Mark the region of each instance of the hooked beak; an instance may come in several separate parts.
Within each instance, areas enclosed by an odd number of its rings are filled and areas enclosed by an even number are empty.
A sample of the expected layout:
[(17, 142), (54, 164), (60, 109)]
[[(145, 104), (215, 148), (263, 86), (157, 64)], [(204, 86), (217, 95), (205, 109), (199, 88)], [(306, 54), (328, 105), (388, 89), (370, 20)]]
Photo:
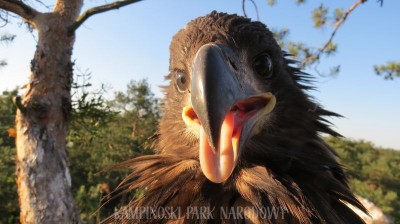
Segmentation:
[(199, 126), (200, 130), (200, 141), (199, 158), (201, 167), (204, 174), (209, 180), (216, 183), (220, 183), (229, 178), (236, 165), (237, 159), (243, 146), (249, 137), (254, 134), (257, 121), (272, 111), (276, 101), (274, 95), (270, 93), (259, 93), (249, 85), (240, 82), (237, 76), (237, 69), (238, 59), (235, 53), (228, 46), (211, 43), (203, 46), (199, 49), (194, 59), (192, 66), (191, 95), (191, 100), (192, 106), (188, 106), (183, 109), (182, 117), (188, 127)]

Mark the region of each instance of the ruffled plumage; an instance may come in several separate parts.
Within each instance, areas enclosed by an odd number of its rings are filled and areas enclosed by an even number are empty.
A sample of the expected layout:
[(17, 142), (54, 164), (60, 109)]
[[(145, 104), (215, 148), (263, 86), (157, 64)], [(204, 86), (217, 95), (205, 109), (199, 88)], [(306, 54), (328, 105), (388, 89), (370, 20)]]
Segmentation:
[[(261, 85), (270, 88), (277, 98), (276, 107), (271, 116), (263, 125), (262, 130), (248, 141), (230, 178), (221, 184), (211, 183), (201, 172), (198, 155), (198, 138), (187, 130), (181, 118), (181, 110), (184, 104), (185, 98), (178, 94), (172, 80), (171, 85), (165, 88), (166, 96), (164, 114), (154, 143), (156, 154), (135, 158), (115, 166), (115, 168), (132, 168), (132, 173), (118, 186), (121, 191), (143, 190), (143, 196), (136, 199), (107, 219), (104, 223), (241, 223), (245, 221), (257, 223), (324, 223), (351, 224), (364, 223), (344, 202), (349, 203), (366, 212), (365, 208), (358, 201), (349, 189), (342, 167), (337, 161), (335, 151), (322, 140), (319, 134), (324, 133), (336, 136), (341, 136), (329, 127), (329, 122), (326, 117), (339, 115), (324, 109), (312, 100), (306, 91), (311, 88), (312, 77), (294, 66), (295, 61), (279, 48), (270, 31), (261, 22), (252, 22), (247, 18), (221, 13), (213, 12), (207, 16), (198, 18), (192, 21), (174, 37), (170, 47), (171, 51), (170, 68), (172, 74), (177, 70), (190, 72), (191, 61), (200, 46), (210, 42), (225, 43), (239, 52), (255, 52), (259, 48), (266, 48), (272, 57), (276, 78), (270, 82), (260, 81)], [(137, 208), (170, 208), (181, 209), (179, 215), (166, 217), (144, 217), (148, 210), (141, 210)], [(200, 217), (188, 215), (187, 211), (194, 208), (210, 208), (208, 216)], [(247, 219), (240, 219), (238, 208), (249, 208), (241, 213)], [(266, 216), (267, 212), (276, 212), (276, 216)], [(170, 74), (167, 79), (173, 79)]]

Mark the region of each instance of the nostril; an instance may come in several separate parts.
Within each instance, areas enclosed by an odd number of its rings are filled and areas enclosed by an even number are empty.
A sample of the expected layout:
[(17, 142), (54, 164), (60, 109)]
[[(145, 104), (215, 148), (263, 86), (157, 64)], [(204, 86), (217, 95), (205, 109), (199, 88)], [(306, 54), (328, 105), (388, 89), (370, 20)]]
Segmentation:
[(229, 57), (228, 58), (229, 64), (230, 64), (232, 68), (236, 71), (238, 71), (238, 69), (234, 61)]

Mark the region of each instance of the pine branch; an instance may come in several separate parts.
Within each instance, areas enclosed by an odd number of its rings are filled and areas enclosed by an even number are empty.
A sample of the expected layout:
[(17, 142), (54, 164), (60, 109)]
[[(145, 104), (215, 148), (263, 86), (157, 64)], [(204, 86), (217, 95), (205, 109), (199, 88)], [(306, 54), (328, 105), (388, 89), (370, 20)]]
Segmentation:
[(120, 8), (137, 2), (142, 1), (143, 0), (120, 0), (122, 1), (117, 1), (112, 3), (96, 7), (89, 9), (82, 14), (77, 19), (69, 28), (69, 34), (73, 34), (90, 16), (104, 12)]
[(347, 10), (339, 21), (335, 23), (334, 28), (335, 26), (334, 30), (331, 35), (329, 39), (325, 44), (319, 51), (319, 53), (318, 55), (325, 51), (330, 44), (331, 44), (333, 39), (341, 25), (343, 24), (351, 12), (353, 12), (360, 4), (364, 3), (364, 0), (359, 0), (355, 3)]
[(28, 21), (32, 21), (32, 20), (39, 12), (37, 11), (33, 8), (27, 5), (21, 1), (17, 0), (0, 0), (0, 9), (2, 9), (8, 12), (10, 12), (14, 13), (19, 16)]
[(326, 52), (327, 48), (332, 44), (333, 39), (335, 36), (338, 30), (345, 21), (350, 14), (361, 4), (365, 3), (365, 0), (359, 0), (353, 4), (343, 15), (340, 20), (337, 21), (334, 25), (334, 29), (330, 37), (327, 42), (323, 45), (323, 47), (318, 49), (318, 52), (310, 57), (304, 59), (304, 62), (306, 62), (310, 64), (312, 64), (319, 60), (321, 55)]

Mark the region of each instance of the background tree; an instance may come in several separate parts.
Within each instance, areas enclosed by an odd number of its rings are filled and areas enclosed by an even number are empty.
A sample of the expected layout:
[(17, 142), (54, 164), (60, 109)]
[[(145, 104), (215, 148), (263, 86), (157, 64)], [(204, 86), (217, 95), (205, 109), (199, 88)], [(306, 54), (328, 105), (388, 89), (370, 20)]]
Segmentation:
[(40, 222), (57, 223), (75, 223), (80, 222), (71, 191), (71, 179), (66, 156), (66, 140), (71, 114), (71, 91), (73, 65), (71, 58), (75, 37), (75, 32), (87, 18), (93, 15), (140, 1), (141, 0), (129, 0), (119, 1), (90, 9), (79, 15), (83, 5), (83, 0), (56, 0), (53, 9), (48, 12), (42, 12), (30, 5), (34, 2), (44, 5), (40, 1), (0, 0), (0, 18), (7, 22), (9, 15), (21, 17), (30, 27), (38, 32), (38, 39), (37, 48), (31, 64), (31, 74), (23, 97), (16, 97), (16, 104), (18, 108), (16, 120), (17, 150), (16, 165), (17, 163), (18, 190), (21, 212), (20, 219), (21, 223), (36, 223)]
[(18, 93), (17, 89), (10, 91), (4, 91), (0, 96), (0, 190), (0, 215), (0, 223), (18, 223), (18, 216), (19, 212), (17, 191), (17, 187), (15, 183), (15, 132), (14, 125), (16, 108), (12, 100)]
[(400, 152), (393, 150), (376, 147), (370, 142), (362, 141), (355, 141), (343, 139), (327, 138), (328, 143), (334, 148), (336, 149), (341, 158), (341, 161), (345, 168), (350, 181), (350, 186), (355, 193), (373, 202), (381, 208), (384, 213), (389, 215), (394, 219), (395, 223), (400, 223)]
[(391, 61), (384, 65), (376, 65), (375, 64), (374, 69), (377, 75), (383, 75), (384, 78), (390, 80), (400, 77), (400, 62)]
[[(132, 81), (127, 86), (127, 90), (123, 92), (117, 92), (112, 100), (105, 102), (101, 96), (102, 92), (82, 92), (74, 104), (75, 108), (71, 125), (71, 131), (68, 137), (68, 150), (71, 163), (71, 174), (73, 182), (72, 188), (82, 219), (86, 221), (98, 222), (113, 213), (115, 209), (130, 200), (130, 195), (124, 194), (111, 198), (110, 194), (128, 173), (130, 170), (115, 170), (100, 172), (106, 168), (137, 155), (153, 153), (148, 140), (155, 132), (160, 115), (158, 99), (155, 98), (146, 80), (137, 81)], [(99, 211), (99, 207), (104, 203), (105, 204)]]
[[(334, 38), (340, 28), (346, 21), (350, 15), (352, 13), (361, 5), (367, 2), (367, 0), (355, 0), (353, 4), (348, 9), (338, 8), (331, 9), (325, 6), (323, 2), (316, 8), (312, 12), (312, 20), (313, 24), (316, 29), (323, 29), (328, 27), (332, 29), (332, 32), (328, 40), (319, 47), (309, 46), (303, 42), (295, 42), (288, 40), (288, 38), (290, 31), (287, 29), (273, 30), (274, 34), (282, 48), (286, 50), (289, 54), (293, 55), (295, 59), (300, 61), (299, 66), (303, 68), (307, 67), (312, 69), (320, 75), (326, 75), (326, 72), (319, 71), (318, 67), (322, 58), (330, 56), (337, 52), (338, 46), (334, 41)], [(385, 79), (392, 80), (400, 76), (400, 62), (394, 61), (390, 61), (383, 65), (375, 65), (374, 70), (377, 75), (382, 75)], [(328, 75), (337, 75), (340, 71), (340, 65), (337, 65), (330, 68)], [(244, 15), (246, 15), (246, 0), (242, 0), (242, 3)], [(274, 6), (278, 2), (275, 0), (268, 0), (267, 2), (270, 6)], [(296, 4), (300, 5), (307, 2), (304, 0), (295, 0)], [(258, 14), (257, 6), (254, 0), (249, 0), (254, 6)], [(376, 1), (382, 6), (384, 2), (383, 0)]]

